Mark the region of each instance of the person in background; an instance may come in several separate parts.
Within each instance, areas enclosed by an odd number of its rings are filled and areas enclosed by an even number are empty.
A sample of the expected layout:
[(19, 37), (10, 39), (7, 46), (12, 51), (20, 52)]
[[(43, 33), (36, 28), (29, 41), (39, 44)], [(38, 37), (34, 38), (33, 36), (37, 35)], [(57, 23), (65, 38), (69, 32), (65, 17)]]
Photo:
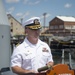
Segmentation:
[(53, 60), (50, 47), (49, 48), (48, 44), (40, 40), (39, 37), (41, 30), (42, 26), (41, 25), (40, 18), (38, 17), (33, 17), (31, 18), (26, 21), (25, 22), (23, 25), (23, 26), (25, 29), (26, 36), (23, 42), (15, 48), (11, 57), (11, 68), (13, 72), (20, 75), (20, 74), (33, 73), (38, 73), (38, 68), (40, 68), (47, 65), (49, 66), (53, 66)]

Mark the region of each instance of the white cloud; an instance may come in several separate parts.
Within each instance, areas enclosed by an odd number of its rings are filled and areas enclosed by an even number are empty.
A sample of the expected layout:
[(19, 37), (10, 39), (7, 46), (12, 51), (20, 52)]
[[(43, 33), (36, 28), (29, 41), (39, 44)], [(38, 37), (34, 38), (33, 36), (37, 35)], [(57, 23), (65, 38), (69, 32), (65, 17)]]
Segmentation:
[(68, 3), (66, 3), (64, 7), (66, 8), (70, 8), (72, 5)]
[(49, 1), (47, 0), (39, 0), (42, 1)]
[(29, 0), (24, 0), (24, 4), (27, 4)]
[(45, 2), (49, 0), (23, 0), (24, 2), (24, 4), (35, 5), (40, 3), (41, 2)]
[(23, 13), (18, 13), (15, 15), (19, 17), (23, 15)]
[(7, 10), (7, 14), (9, 14), (13, 13), (13, 12), (15, 8), (13, 7), (12, 7)]
[(16, 3), (20, 1), (21, 0), (4, 0), (8, 3)]
[(22, 16), (21, 18), (25, 18), (26, 16), (30, 15), (29, 11), (27, 12), (25, 12)]
[(24, 4), (35, 5), (41, 2), (39, 1), (41, 0), (32, 1), (34, 0), (24, 0)]
[(25, 14), (21, 13), (18, 13), (15, 15), (21, 19), (23, 19), (27, 16), (31, 14), (28, 12), (23, 13)]
[(47, 18), (51, 16), (51, 14), (47, 14), (46, 16)]
[(29, 5), (35, 5), (40, 3), (40, 1), (37, 1), (33, 2), (29, 2)]
[(47, 1), (49, 0), (45, 0), (43, 1)]

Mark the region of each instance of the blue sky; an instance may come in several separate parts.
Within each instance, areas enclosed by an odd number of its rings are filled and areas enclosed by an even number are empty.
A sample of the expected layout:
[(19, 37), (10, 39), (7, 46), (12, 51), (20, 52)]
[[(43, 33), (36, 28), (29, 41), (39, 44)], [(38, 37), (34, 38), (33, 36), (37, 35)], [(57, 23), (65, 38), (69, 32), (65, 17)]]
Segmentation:
[(40, 17), (42, 26), (44, 25), (44, 18), (43, 14), (46, 13), (46, 19), (45, 17), (46, 21), (45, 19), (46, 25), (44, 26), (49, 26), (49, 21), (51, 21), (54, 17), (59, 15), (66, 16), (74, 16), (75, 18), (75, 0), (2, 0), (4, 4), (6, 11), (6, 13), (9, 13), (20, 22), (21, 22), (21, 18), (23, 18), (23, 24), (24, 22), (24, 21), (34, 16), (36, 16)]

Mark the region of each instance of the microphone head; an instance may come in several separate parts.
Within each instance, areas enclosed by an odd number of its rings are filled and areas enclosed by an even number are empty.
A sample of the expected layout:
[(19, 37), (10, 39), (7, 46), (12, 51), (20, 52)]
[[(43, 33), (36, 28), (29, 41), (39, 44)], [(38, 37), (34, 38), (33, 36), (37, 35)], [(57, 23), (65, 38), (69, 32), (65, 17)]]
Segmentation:
[(52, 66), (47, 66), (46, 64), (46, 66), (39, 68), (38, 67), (38, 72), (44, 71), (50, 69), (51, 67)]

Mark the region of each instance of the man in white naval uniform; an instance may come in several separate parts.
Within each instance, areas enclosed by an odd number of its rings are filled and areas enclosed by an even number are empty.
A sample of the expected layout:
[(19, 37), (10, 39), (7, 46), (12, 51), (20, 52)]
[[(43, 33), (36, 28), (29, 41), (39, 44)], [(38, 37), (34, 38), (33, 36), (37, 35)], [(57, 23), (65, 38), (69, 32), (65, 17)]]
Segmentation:
[(27, 35), (24, 40), (23, 43), (22, 43), (14, 49), (13, 53), (11, 57), (11, 68), (13, 72), (20, 75), (20, 74), (33, 73), (38, 73), (38, 68), (40, 68), (47, 65), (49, 66), (53, 66), (53, 60), (50, 47), (47, 45), (48, 44), (44, 42), (39, 39), (40, 31), (41, 27), (40, 22), (40, 18), (38, 17), (34, 17), (29, 19), (22, 25), (25, 27), (25, 32)]

